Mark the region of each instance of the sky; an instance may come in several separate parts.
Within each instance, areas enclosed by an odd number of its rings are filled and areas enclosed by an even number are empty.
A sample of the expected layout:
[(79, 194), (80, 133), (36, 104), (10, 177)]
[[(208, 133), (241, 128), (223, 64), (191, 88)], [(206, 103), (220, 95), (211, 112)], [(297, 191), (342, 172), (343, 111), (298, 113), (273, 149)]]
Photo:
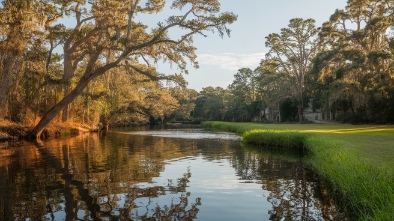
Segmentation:
[[(320, 27), (322, 23), (326, 22), (336, 9), (344, 9), (346, 5), (347, 0), (242, 0), (220, 0), (222, 11), (228, 11), (238, 15), (238, 20), (228, 27), (232, 30), (230, 38), (225, 36), (222, 40), (218, 34), (208, 33), (208, 37), (199, 36), (195, 38), (194, 44), (197, 48), (196, 53), (200, 68), (195, 70), (192, 66), (188, 67), (189, 74), (184, 77), (188, 82), (188, 88), (194, 89), (199, 92), (204, 88), (209, 86), (226, 88), (233, 81), (233, 77), (240, 68), (247, 68), (256, 69), (267, 50), (264, 45), (266, 36), (271, 33), (279, 33), (281, 28), (287, 27), (291, 18), (301, 18), (305, 19), (312, 18), (316, 20), (316, 26)], [(166, 65), (158, 65), (158, 71), (162, 73), (166, 73), (170, 74), (180, 72), (175, 68), (171, 69)]]

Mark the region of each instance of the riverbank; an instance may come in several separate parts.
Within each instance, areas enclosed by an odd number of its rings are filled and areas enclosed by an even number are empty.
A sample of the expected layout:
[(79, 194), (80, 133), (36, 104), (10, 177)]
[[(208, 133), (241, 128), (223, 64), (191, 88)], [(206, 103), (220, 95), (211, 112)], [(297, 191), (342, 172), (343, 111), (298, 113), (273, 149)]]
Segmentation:
[[(46, 127), (41, 135), (41, 138), (46, 139), (52, 137), (59, 137), (71, 135), (77, 135), (81, 133), (96, 132), (100, 129), (96, 127), (92, 127), (88, 125), (81, 124), (65, 123), (58, 123), (54, 122), (56, 123), (51, 123)], [(3, 120), (4, 121), (0, 121), (0, 142), (4, 141), (13, 140), (20, 140), (25, 138), (29, 130), (33, 127), (25, 125)]]
[(204, 122), (203, 126), (222, 130), (235, 132), (241, 135), (244, 142), (257, 144), (261, 146), (268, 145), (284, 149), (301, 149), (306, 152), (305, 161), (312, 166), (319, 175), (329, 182), (335, 198), (340, 199), (340, 203), (347, 214), (357, 220), (393, 220), (394, 214), (394, 128), (390, 126), (325, 125), (321, 124), (268, 124), (213, 122)]
[(20, 139), (22, 137), (26, 136), (27, 130), (27, 129), (25, 126), (11, 122), (7, 121), (0, 121), (0, 142), (10, 140)]

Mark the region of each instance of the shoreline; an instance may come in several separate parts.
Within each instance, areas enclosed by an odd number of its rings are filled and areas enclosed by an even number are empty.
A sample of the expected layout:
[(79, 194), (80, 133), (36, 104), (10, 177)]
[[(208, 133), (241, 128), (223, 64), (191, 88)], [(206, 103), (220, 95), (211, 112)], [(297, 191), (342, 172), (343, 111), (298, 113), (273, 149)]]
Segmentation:
[[(93, 128), (88, 125), (67, 123), (52, 123), (44, 129), (39, 138), (46, 140), (52, 138), (62, 137), (73, 136), (83, 133), (97, 132), (100, 130), (97, 128)], [(0, 142), (14, 141), (23, 140), (28, 140), (28, 132), (33, 128), (28, 126), (12, 122), (6, 121), (2, 121), (4, 122), (0, 122)]]
[[(283, 150), (296, 151), (304, 150), (305, 154), (304, 161), (320, 176), (329, 183), (331, 192), (335, 199), (349, 217), (359, 220), (392, 220), (394, 216), (394, 184), (393, 169), (391, 169), (391, 163), (379, 162), (383, 165), (376, 164), (374, 160), (367, 160), (369, 152), (362, 153), (363, 148), (368, 147), (372, 149), (379, 149), (376, 147), (369, 147), (360, 136), (366, 136), (366, 139), (376, 139), (370, 143), (375, 144), (385, 143), (388, 146), (392, 145), (394, 150), (394, 136), (386, 139), (387, 136), (394, 135), (394, 128), (387, 127), (387, 131), (381, 132), (380, 127), (349, 125), (329, 125), (323, 126), (298, 124), (300, 125), (276, 125), (249, 123), (205, 122), (203, 126), (215, 129), (233, 132), (240, 134), (242, 138), (242, 142), (259, 145), (260, 149), (264, 145), (274, 146)], [(359, 141), (362, 150), (356, 149)], [(379, 154), (376, 159), (383, 158)]]

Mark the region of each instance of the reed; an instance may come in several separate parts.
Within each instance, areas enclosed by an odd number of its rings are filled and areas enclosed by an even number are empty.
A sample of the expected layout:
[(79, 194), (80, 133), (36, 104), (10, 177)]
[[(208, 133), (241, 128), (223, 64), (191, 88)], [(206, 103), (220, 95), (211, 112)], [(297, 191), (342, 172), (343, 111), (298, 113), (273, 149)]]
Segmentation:
[[(391, 162), (384, 158), (393, 153), (394, 143), (394, 129), (390, 128), (385, 130), (368, 127), (339, 126), (303, 125), (268, 125), (244, 123), (206, 122), (204, 126), (238, 133), (242, 135), (242, 141), (246, 143), (257, 144), (262, 147), (270, 146), (286, 150), (306, 150), (305, 160), (322, 178), (328, 182), (332, 193), (348, 216), (360, 220), (394, 220), (394, 177)], [(376, 157), (371, 155), (371, 148), (375, 148)], [(368, 143), (371, 139), (375, 142)], [(383, 149), (385, 154), (380, 154)], [(368, 158), (375, 158), (369, 161)]]

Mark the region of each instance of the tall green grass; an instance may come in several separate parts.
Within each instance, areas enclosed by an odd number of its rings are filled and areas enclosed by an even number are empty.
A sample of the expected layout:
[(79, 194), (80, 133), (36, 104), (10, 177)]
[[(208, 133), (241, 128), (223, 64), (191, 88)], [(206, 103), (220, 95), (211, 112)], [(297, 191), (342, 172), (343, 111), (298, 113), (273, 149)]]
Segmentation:
[[(343, 136), (325, 136), (324, 133), (311, 132), (311, 130), (291, 130), (273, 124), (270, 130), (270, 125), (248, 124), (244, 124), (219, 122), (205, 122), (204, 126), (237, 133), (242, 134), (242, 139), (244, 143), (258, 144), (261, 146), (269, 145), (278, 148), (292, 150), (307, 150), (307, 154), (305, 160), (322, 178), (330, 183), (331, 190), (340, 205), (349, 216), (358, 220), (394, 220), (394, 181), (393, 170), (373, 164), (369, 161), (365, 160), (365, 156), (360, 157), (360, 152), (355, 151), (354, 147), (349, 148), (342, 140)], [(328, 127), (333, 131), (338, 131), (338, 128), (332, 128)], [(348, 135), (347, 139), (351, 140), (352, 136)], [(341, 130), (348, 130), (350, 129), (339, 128)], [(355, 139), (359, 135), (354, 135)], [(311, 128), (309, 125), (307, 129)], [(394, 149), (394, 143), (392, 145)]]
[(394, 220), (394, 180), (392, 172), (372, 165), (362, 160), (359, 155), (348, 150), (337, 142), (332, 140), (328, 140), (317, 135), (308, 137), (305, 142), (305, 146), (309, 151), (307, 158), (307, 162), (326, 180), (331, 184), (332, 191), (335, 195), (335, 199), (340, 199), (339, 203), (349, 216), (355, 217), (359, 220)]
[(242, 135), (242, 139), (245, 143), (269, 146), (276, 148), (286, 149), (292, 151), (297, 151), (304, 152), (305, 148), (304, 144), (309, 134), (290, 131), (266, 130), (254, 129), (249, 131), (245, 131)]

